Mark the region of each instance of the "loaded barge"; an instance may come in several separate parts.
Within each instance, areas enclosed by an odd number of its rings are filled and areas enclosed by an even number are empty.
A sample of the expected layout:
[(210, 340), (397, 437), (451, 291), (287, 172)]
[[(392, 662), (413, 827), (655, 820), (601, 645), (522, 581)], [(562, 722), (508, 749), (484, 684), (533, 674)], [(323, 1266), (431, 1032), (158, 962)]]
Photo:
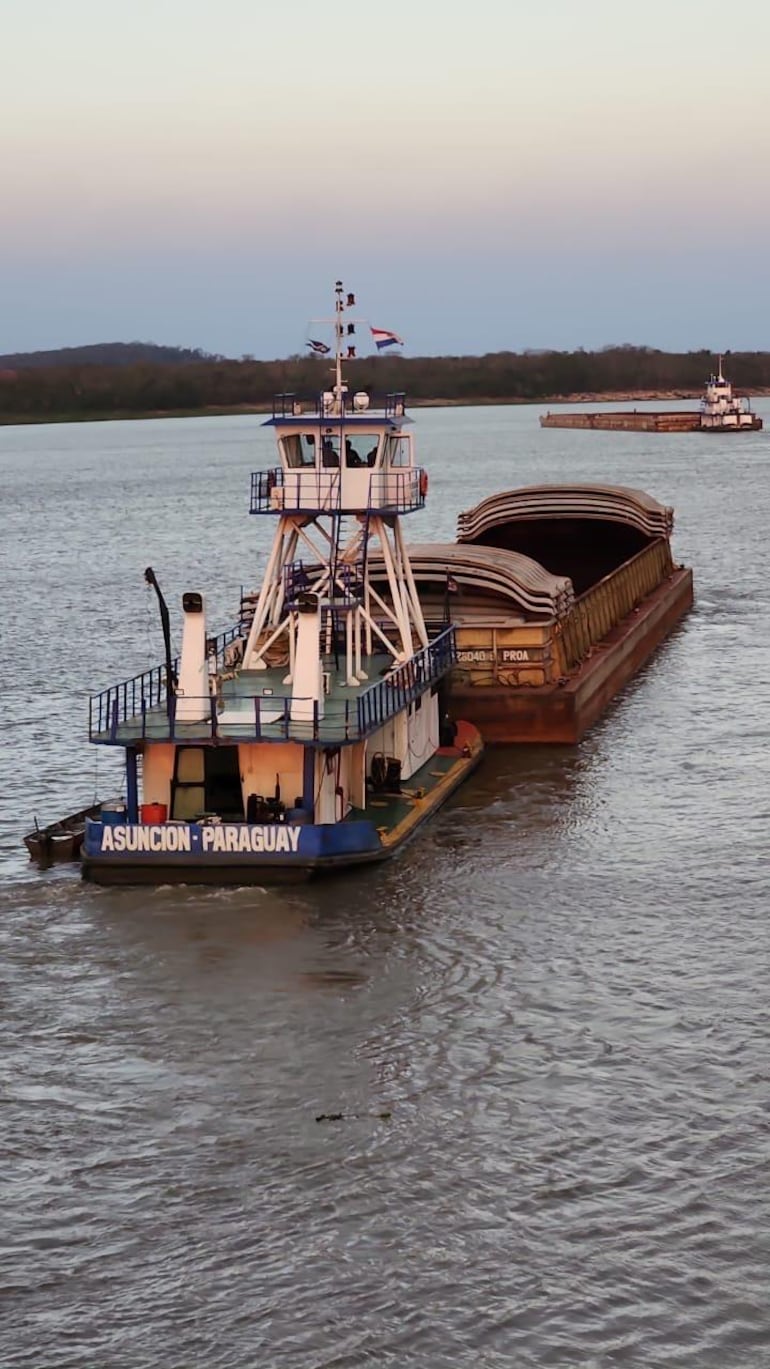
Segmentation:
[(749, 399), (734, 393), (731, 384), (722, 374), (722, 359), (720, 355), (716, 374), (711, 375), (705, 387), (700, 406), (697, 410), (630, 411), (550, 412), (540, 417), (540, 426), (544, 428), (564, 428), (609, 431), (632, 431), (673, 433), (684, 432), (709, 432), (732, 433), (758, 431), (763, 428), (763, 420), (752, 411)]
[(694, 602), (692, 570), (676, 564), (670, 543), (674, 512), (641, 491), (620, 487), (591, 485), (543, 486), (507, 491), (486, 499), (459, 517), (457, 542), (409, 546), (410, 562), (427, 618), (450, 617), (455, 626), (458, 659), (450, 677), (449, 705), (452, 713), (477, 724), (486, 741), (501, 743), (576, 743), (683, 617)]

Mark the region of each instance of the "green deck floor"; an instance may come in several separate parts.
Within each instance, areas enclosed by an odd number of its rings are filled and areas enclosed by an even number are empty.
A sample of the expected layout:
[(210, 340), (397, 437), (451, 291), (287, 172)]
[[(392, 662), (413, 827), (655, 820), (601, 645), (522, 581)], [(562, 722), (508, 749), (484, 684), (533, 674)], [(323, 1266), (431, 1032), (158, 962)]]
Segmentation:
[[(293, 740), (298, 742), (315, 741), (322, 745), (334, 745), (359, 737), (357, 709), (358, 700), (367, 689), (381, 681), (392, 667), (392, 658), (382, 653), (364, 659), (361, 664), (368, 678), (355, 687), (345, 683), (343, 659), (339, 668), (332, 663), (326, 668), (330, 677), (330, 691), (323, 701), (324, 717), (319, 719), (318, 732), (314, 739), (312, 721), (289, 720), (288, 733), (283, 715), (285, 702), (290, 696), (291, 686), (285, 683), (286, 667), (257, 670), (242, 670), (222, 679), (217, 697), (217, 735), (224, 740)], [(118, 724), (114, 737), (109, 728), (93, 733), (92, 741), (128, 745), (142, 739), (161, 742), (172, 738), (165, 702), (148, 710), (143, 719), (141, 712)], [(201, 742), (211, 738), (211, 718), (193, 722), (175, 721), (172, 740), (185, 743)], [(269, 716), (279, 711), (282, 717), (272, 721)], [(255, 700), (259, 701), (259, 733)]]

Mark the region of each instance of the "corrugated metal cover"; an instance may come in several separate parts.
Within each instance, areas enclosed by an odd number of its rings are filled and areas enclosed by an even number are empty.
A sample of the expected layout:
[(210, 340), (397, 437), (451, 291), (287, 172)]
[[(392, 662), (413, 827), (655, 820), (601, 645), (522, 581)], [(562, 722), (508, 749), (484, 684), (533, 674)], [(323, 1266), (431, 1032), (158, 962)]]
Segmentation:
[(636, 529), (649, 538), (668, 537), (673, 529), (674, 509), (662, 505), (643, 491), (623, 486), (577, 484), (573, 485), (543, 485), (505, 491), (487, 498), (458, 517), (458, 543), (472, 543), (498, 526), (520, 521), (573, 519), (593, 519), (618, 523)]

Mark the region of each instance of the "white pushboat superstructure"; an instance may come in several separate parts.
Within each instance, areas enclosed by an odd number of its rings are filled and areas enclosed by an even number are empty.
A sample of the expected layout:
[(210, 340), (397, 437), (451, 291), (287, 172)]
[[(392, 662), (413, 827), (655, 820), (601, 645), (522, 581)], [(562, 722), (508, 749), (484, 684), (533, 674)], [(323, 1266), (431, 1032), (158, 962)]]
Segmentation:
[(712, 373), (707, 383), (700, 410), (700, 428), (707, 431), (730, 432), (759, 430), (763, 426), (761, 418), (754, 414), (747, 399), (734, 394), (731, 383), (724, 378), (722, 371), (722, 358), (720, 354), (716, 376)]
[[(332, 383), (309, 403), (287, 393), (277, 397), (269, 423), (277, 443), (278, 465), (252, 475), (250, 513), (272, 516), (278, 522), (260, 590), (244, 597), (240, 623), (215, 639), (207, 635), (204, 597), (195, 591), (183, 596), (184, 622), (181, 659), (161, 667), (91, 699), (91, 741), (126, 747), (127, 811), (88, 821), (83, 853), (84, 875), (104, 883), (166, 880), (253, 883), (281, 875), (305, 876), (322, 869), (380, 859), (394, 851), (448, 797), (481, 757), (481, 739), (474, 728), (444, 719), (442, 681), (456, 661), (454, 628), (446, 622), (426, 624), (403, 537), (401, 518), (425, 505), (427, 474), (416, 465), (403, 394), (390, 394), (379, 408), (363, 390), (350, 396), (343, 375), (343, 354), (356, 325), (345, 317), (354, 300), (337, 282), (333, 323), (336, 345)], [(370, 576), (371, 553), (376, 552), (377, 576)]]

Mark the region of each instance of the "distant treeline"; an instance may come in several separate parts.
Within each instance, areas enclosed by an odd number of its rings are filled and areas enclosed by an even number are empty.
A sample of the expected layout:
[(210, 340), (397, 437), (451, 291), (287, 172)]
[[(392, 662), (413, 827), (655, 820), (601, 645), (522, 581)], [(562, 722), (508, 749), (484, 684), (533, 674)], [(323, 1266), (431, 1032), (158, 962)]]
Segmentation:
[[(329, 386), (331, 374), (328, 358), (298, 356), (282, 361), (227, 360), (198, 353), (182, 353), (183, 364), (161, 358), (114, 365), (64, 364), (28, 367), (6, 365), (0, 371), (0, 421), (39, 421), (123, 415), (206, 412), (267, 407), (275, 393), (292, 392), (307, 399)], [(351, 390), (368, 390), (375, 398), (393, 390), (404, 390), (412, 403), (448, 402), (458, 403), (547, 401), (567, 397), (651, 392), (672, 395), (698, 394), (717, 363), (711, 352), (672, 353), (620, 345), (599, 351), (498, 353), (481, 356), (408, 358), (396, 356), (362, 359), (347, 364), (345, 376)], [(740, 392), (770, 391), (770, 353), (725, 353), (723, 371)]]
[(0, 355), (0, 369), (35, 369), (55, 367), (88, 365), (127, 366), (142, 362), (165, 364), (186, 364), (223, 359), (198, 349), (191, 349), (134, 341), (128, 343), (120, 342), (94, 344), (49, 350)]

